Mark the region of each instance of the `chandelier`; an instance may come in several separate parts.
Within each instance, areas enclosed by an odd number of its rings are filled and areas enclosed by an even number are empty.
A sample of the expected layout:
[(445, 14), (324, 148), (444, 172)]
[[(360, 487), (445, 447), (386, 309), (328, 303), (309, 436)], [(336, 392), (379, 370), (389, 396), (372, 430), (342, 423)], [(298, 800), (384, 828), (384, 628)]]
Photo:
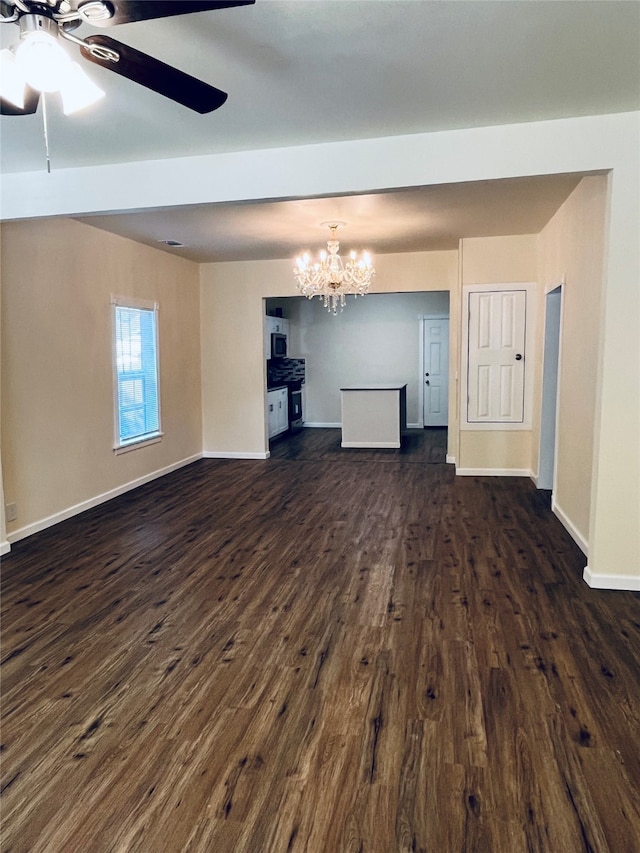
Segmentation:
[(369, 291), (372, 278), (375, 272), (372, 266), (370, 255), (364, 251), (358, 260), (355, 250), (351, 252), (348, 260), (344, 263), (338, 253), (339, 243), (336, 237), (336, 229), (345, 222), (322, 223), (328, 226), (331, 233), (327, 245), (327, 251), (320, 252), (320, 260), (312, 265), (308, 254), (297, 258), (294, 273), (300, 293), (310, 299), (317, 295), (322, 298), (324, 305), (328, 311), (337, 314), (339, 305), (341, 311), (346, 303), (346, 295), (363, 296)]

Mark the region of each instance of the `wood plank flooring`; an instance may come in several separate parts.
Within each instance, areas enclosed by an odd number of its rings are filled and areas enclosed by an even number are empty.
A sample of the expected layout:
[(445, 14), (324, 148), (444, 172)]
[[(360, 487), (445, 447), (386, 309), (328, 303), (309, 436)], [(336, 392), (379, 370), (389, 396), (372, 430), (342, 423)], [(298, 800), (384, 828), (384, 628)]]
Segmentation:
[(548, 508), (548, 497), (526, 479), (457, 477), (444, 462), (445, 431), (414, 432), (402, 451), (340, 451), (338, 430), (307, 430), (274, 443), (269, 461), (203, 460), (17, 544), (2, 564), (2, 853), (197, 853), (351, 853), (579, 853), (637, 853), (640, 849), (640, 595), (590, 590), (582, 580), (584, 558)]

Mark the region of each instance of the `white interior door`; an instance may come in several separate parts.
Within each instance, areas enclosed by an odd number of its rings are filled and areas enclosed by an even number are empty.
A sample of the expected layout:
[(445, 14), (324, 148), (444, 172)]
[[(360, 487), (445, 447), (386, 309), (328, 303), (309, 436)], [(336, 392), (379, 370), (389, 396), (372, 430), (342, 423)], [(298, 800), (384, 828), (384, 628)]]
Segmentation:
[(449, 387), (448, 369), (449, 361), (449, 318), (426, 318), (423, 325), (424, 331), (424, 371), (423, 422), (425, 427), (432, 426), (448, 426), (448, 409)]
[(524, 419), (524, 403), (526, 296), (526, 290), (496, 290), (469, 293), (468, 342), (467, 423), (522, 423)]

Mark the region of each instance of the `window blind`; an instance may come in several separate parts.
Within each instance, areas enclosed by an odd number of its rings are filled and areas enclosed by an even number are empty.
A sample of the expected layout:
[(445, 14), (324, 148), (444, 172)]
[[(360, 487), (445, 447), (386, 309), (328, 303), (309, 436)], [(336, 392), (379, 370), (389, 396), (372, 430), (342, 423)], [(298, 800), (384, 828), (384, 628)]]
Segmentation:
[(114, 304), (116, 394), (117, 404), (117, 445), (121, 446), (151, 438), (159, 434), (160, 426), (157, 340), (157, 308), (143, 308), (120, 304)]

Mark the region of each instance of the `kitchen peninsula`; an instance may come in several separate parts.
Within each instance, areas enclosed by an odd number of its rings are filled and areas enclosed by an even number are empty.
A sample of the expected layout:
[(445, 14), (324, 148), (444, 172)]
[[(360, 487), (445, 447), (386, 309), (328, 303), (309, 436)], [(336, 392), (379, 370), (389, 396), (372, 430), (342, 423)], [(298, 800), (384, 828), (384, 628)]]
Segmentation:
[(402, 385), (373, 385), (351, 386), (341, 388), (342, 408), (342, 438), (341, 447), (346, 448), (400, 448), (403, 432), (406, 428), (406, 384)]

